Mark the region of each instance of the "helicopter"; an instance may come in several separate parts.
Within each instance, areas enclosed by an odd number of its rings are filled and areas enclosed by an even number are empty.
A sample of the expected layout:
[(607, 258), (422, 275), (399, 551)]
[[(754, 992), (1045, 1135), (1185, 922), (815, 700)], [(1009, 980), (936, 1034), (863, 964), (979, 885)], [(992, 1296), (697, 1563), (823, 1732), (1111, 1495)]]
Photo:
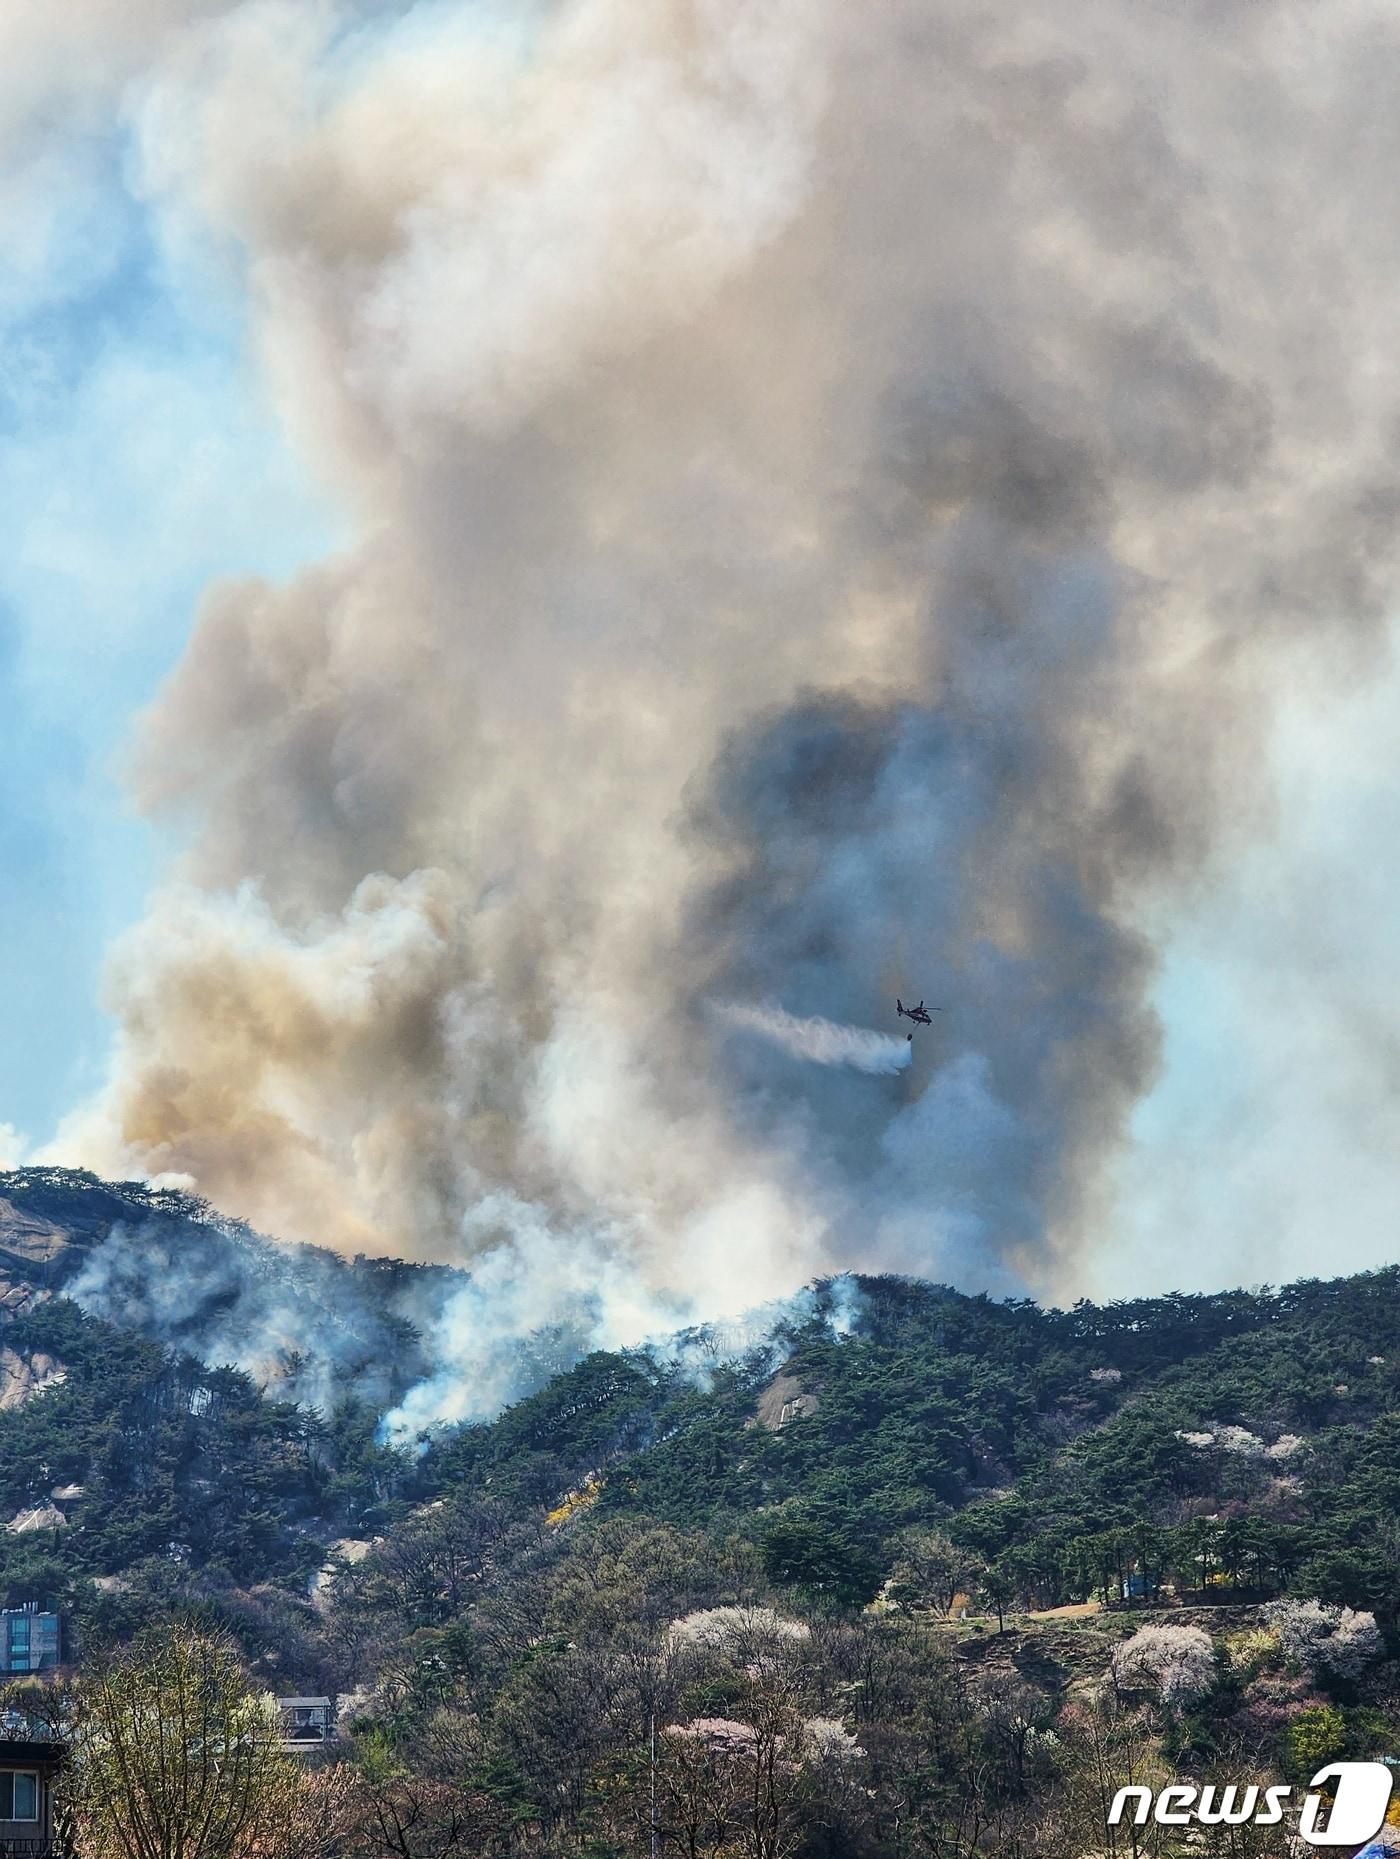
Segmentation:
[[(908, 1008), (904, 1006), (901, 1000), (897, 997), (896, 1003), (898, 1016), (905, 1017), (921, 1025), (931, 1025), (930, 1014), (922, 998), (916, 1006)], [(932, 1011), (942, 1011), (942, 1007), (935, 1007)]]
[[(897, 1014), (921, 1025), (931, 1025), (930, 1012), (922, 998), (915, 1007), (906, 1007), (897, 996), (896, 1002)], [(935, 1005), (931, 1012), (944, 1012), (943, 1007)], [(914, 1036), (912, 1030), (907, 1036), (908, 1042), (912, 1045)]]

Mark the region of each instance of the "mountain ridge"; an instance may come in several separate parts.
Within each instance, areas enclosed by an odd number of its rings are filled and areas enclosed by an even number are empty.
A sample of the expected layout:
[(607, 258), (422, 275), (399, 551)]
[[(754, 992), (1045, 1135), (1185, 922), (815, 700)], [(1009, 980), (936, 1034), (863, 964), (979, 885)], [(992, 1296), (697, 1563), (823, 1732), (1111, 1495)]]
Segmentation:
[(330, 1249), (268, 1238), (190, 1193), (133, 1182), (109, 1183), (85, 1171), (47, 1167), (0, 1172), (0, 1317), (19, 1314), (47, 1296), (67, 1295), (88, 1312), (218, 1366), (241, 1366), (275, 1396), (324, 1405), (350, 1394), (384, 1407), (429, 1370), (421, 1332), (432, 1303), (465, 1280), (454, 1268), (359, 1256), (348, 1260)]
[[(849, 1275), (812, 1286), (758, 1331), (694, 1328), (659, 1348), (591, 1353), (485, 1422), (439, 1429), (401, 1450), (380, 1436), (384, 1405), (427, 1360), (406, 1301), (386, 1309), (383, 1291), (444, 1284), (442, 1269), (352, 1260), (264, 1239), (185, 1196), (49, 1169), (0, 1176), (0, 1297), (25, 1296), (0, 1323), (8, 1376), (28, 1385), (0, 1414), (0, 1583), (10, 1601), (51, 1590), (112, 1632), (156, 1596), (183, 1594), (239, 1612), (254, 1591), (281, 1595), (306, 1663), (319, 1659), (308, 1593), (333, 1610), (337, 1581), (319, 1575), (335, 1542), (368, 1546), (361, 1582), (416, 1532), (425, 1506), (484, 1504), (513, 1529), (562, 1537), (631, 1524), (748, 1543), (774, 1587), (861, 1606), (896, 1579), (911, 1540), (931, 1530), (1020, 1606), (1053, 1607), (1134, 1590), (1158, 1598), (1262, 1598), (1296, 1589), (1393, 1618), (1400, 1600), (1394, 1519), (1400, 1507), (1400, 1269), (1290, 1286), (1048, 1309), (901, 1278)], [(334, 1298), (335, 1343), (318, 1366), (282, 1359), (261, 1383), (217, 1350), (296, 1294), (300, 1334)], [(178, 1268), (196, 1293), (162, 1301), (152, 1292)], [(374, 1348), (399, 1356), (360, 1366)]]

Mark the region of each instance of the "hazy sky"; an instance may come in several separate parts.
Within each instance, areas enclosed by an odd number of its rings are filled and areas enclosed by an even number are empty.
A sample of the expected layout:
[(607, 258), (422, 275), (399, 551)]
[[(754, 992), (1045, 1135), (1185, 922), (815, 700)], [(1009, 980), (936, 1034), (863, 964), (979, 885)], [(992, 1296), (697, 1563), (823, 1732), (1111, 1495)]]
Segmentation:
[[(339, 1242), (534, 1261), (554, 1290), (639, 1271), (599, 1334), (741, 1295), (712, 1287), (754, 1258), (764, 1296), (829, 1266), (875, 1264), (1068, 1295), (1281, 1280), (1388, 1261), (1400, 1188), (1400, 678), (1390, 648), (1396, 382), (1385, 372), (1394, 302), (1388, 156), (1379, 139), (1353, 175), (1341, 124), (1390, 107), (1365, 76), (1400, 59), (1384, 8), (1342, 4), (1317, 71), (1299, 5), (1225, 7), (1209, 41), (1127, 4), (1031, 8), (892, 7), (855, 58), (825, 6), (776, 5), (762, 29), (729, 4), (263, 4), (117, 8), (89, 0), (64, 35), (23, 2), (0, 21), (0, 849), (0, 1120), (10, 1152), (170, 1172), (272, 1228)], [(922, 1036), (911, 1082), (802, 1066), (803, 1016), (896, 1032), (886, 1001), (899, 979), (953, 1013)], [(1369, 580), (1317, 567), (1348, 553), (1308, 500), (1314, 478), (1364, 517)], [(936, 888), (941, 862), (995, 880), (975, 911)], [(1374, 410), (1375, 435), (1353, 443), (1330, 380)], [(805, 810), (825, 782), (861, 803), (813, 826)], [(1272, 634), (1275, 578), (1308, 617)], [(1016, 621), (993, 650), (979, 601)]]
[(242, 305), (216, 280), (176, 276), (124, 174), (125, 138), (114, 132), (84, 169), (34, 177), (21, 168), (3, 200), (7, 275), (0, 289), (0, 664), (3, 891), (0, 926), (6, 1009), (0, 1021), (0, 1118), (33, 1143), (44, 1140), (77, 1097), (97, 1085), (111, 1032), (100, 1006), (102, 954), (114, 935), (137, 918), (156, 869), (150, 834), (125, 797), (120, 771), (136, 717), (180, 655), (200, 592), (215, 575), (285, 571), (324, 548), (335, 532), (335, 512), (285, 447), (248, 359)]

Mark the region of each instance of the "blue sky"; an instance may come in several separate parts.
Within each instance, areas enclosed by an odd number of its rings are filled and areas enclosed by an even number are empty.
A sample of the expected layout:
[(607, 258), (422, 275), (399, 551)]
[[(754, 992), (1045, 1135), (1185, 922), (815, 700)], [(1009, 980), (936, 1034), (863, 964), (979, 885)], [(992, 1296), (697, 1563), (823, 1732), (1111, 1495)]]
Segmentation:
[(179, 655), (204, 585), (223, 574), (283, 574), (331, 542), (334, 522), (266, 416), (234, 305), (176, 273), (121, 179), (120, 162), (108, 160), (104, 191), (68, 190), (65, 204), (76, 220), (36, 242), (34, 288), (0, 298), (0, 490), (4, 540), (0, 556), (0, 848), (6, 879), (0, 899), (0, 965), (7, 1009), (0, 1021), (0, 1120), (39, 1143), (74, 1099), (96, 1083), (109, 1035), (99, 1004), (101, 956), (114, 934), (136, 919), (156, 868), (149, 832), (125, 805), (119, 765), (134, 719)]
[(1272, 814), (1248, 845), (1220, 856), (1207, 882), (1157, 926), (1165, 958), (1155, 997), (1165, 1030), (1164, 1065), (1156, 1089), (1139, 1105), (1131, 1144), (1118, 1165), (1118, 1241), (1100, 1257), (1098, 1290), (1117, 1295), (1175, 1284), (1217, 1285), (1226, 1266), (1233, 1282), (1258, 1283), (1368, 1269), (1397, 1255), (1395, 1157), (1400, 1154), (1400, 798), (1394, 745), (1400, 740), (1400, 683), (1392, 661), (1340, 688), (1327, 677), (1298, 676), (1272, 727)]

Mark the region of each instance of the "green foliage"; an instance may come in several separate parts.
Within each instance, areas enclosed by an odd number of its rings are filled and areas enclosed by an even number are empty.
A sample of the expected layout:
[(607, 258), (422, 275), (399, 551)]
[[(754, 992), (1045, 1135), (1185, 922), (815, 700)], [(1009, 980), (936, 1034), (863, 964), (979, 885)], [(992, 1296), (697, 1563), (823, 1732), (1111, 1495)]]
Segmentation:
[[(68, 1381), (0, 1418), (0, 1499), (20, 1510), (70, 1482), (69, 1530), (0, 1538), (0, 1574), (14, 1599), (55, 1591), (79, 1600), (87, 1626), (117, 1641), (198, 1599), (212, 1625), (235, 1635), (263, 1680), (365, 1695), (355, 1748), (372, 1824), (415, 1849), (592, 1855), (649, 1851), (653, 1811), (670, 1850), (781, 1852), (797, 1859), (1099, 1851), (1104, 1789), (1141, 1774), (1309, 1775), (1334, 1756), (1387, 1752), (1396, 1742), (1394, 1667), (1378, 1661), (1346, 1687), (1284, 1669), (1251, 1604), (1290, 1591), (1396, 1615), (1400, 1378), (1384, 1359), (1400, 1323), (1400, 1273), (1328, 1285), (1049, 1312), (892, 1279), (866, 1280), (856, 1331), (838, 1340), (819, 1321), (792, 1326), (772, 1349), (710, 1373), (704, 1386), (644, 1354), (597, 1354), (555, 1376), (493, 1423), (441, 1434), (413, 1462), (384, 1445), (364, 1402), (322, 1414), (264, 1398), (236, 1371), (206, 1368), (51, 1301), (7, 1329), (12, 1347), (60, 1357)], [(1102, 1683), (1127, 1608), (1168, 1608), (1221, 1606), (1237, 1659), (1220, 1657), (1218, 1682), (1181, 1711)], [(694, 1627), (715, 1609), (766, 1621), (758, 1655), (723, 1656)], [(306, 1604), (306, 1579), (341, 1533), (374, 1543), (340, 1570), (323, 1611)], [(1108, 1613), (1028, 1626), (1025, 1613), (1097, 1596)], [(766, 1749), (765, 1831), (752, 1825), (754, 1765)], [(990, 1618), (962, 1627), (960, 1595)], [(835, 1755), (800, 1755), (814, 1735)], [(120, 1575), (94, 1597), (87, 1577)]]
[(1400, 1605), (1393, 1518), (1400, 1513), (1400, 1363), (1386, 1357), (1400, 1325), (1400, 1272), (1393, 1268), (1353, 1279), (1207, 1297), (1171, 1296), (1055, 1312), (892, 1278), (859, 1280), (863, 1300), (856, 1332), (839, 1340), (817, 1320), (787, 1333), (784, 1378), (811, 1398), (777, 1431), (755, 1419), (773, 1364), (767, 1354), (718, 1372), (703, 1391), (643, 1356), (594, 1356), (500, 1418), (435, 1444), (419, 1473), (426, 1490), (483, 1485), (522, 1505), (550, 1505), (588, 1473), (602, 1473), (601, 1513), (752, 1535), (771, 1580), (848, 1602), (869, 1595), (894, 1566), (902, 1533), (936, 1526), (968, 1552), (973, 1570), (996, 1565), (990, 1606), (1050, 1607), (1088, 1599), (1156, 1601), (1171, 1593), (1213, 1601), (1311, 1593), (1394, 1617)]
[[(861, 1279), (857, 1327), (839, 1339), (817, 1318), (790, 1326), (777, 1340), (785, 1380), (806, 1397), (778, 1428), (758, 1416), (776, 1361), (770, 1349), (710, 1372), (705, 1386), (646, 1354), (596, 1354), (554, 1376), (492, 1423), (437, 1434), (415, 1461), (381, 1442), (371, 1406), (349, 1399), (327, 1414), (264, 1398), (237, 1370), (211, 1369), (51, 1298), (6, 1327), (7, 1344), (22, 1355), (45, 1352), (67, 1366), (66, 1381), (0, 1416), (0, 1519), (48, 1503), (55, 1487), (83, 1487), (64, 1503), (69, 1528), (0, 1535), (0, 1590), (8, 1601), (59, 1592), (107, 1628), (125, 1632), (145, 1604), (197, 1591), (251, 1635), (254, 1616), (237, 1596), (269, 1582), (298, 1597), (333, 1537), (390, 1535), (405, 1561), (385, 1592), (425, 1629), (456, 1617), (461, 1579), (409, 1514), (429, 1499), (447, 1499), (451, 1518), (487, 1493), (492, 1554), (515, 1554), (564, 1496), (596, 1476), (597, 1500), (570, 1532), (611, 1520), (749, 1543), (760, 1577), (816, 1606), (852, 1607), (876, 1594), (916, 1532), (936, 1532), (965, 1562), (963, 1587), (998, 1615), (1080, 1601), (1257, 1600), (1294, 1592), (1372, 1610), (1384, 1621), (1400, 1612), (1400, 1358), (1389, 1354), (1400, 1325), (1400, 1270), (1330, 1283), (1049, 1311), (892, 1278)], [(301, 1630), (257, 1616), (256, 1631), (291, 1650)], [(92, 1596), (90, 1576), (119, 1577), (129, 1592)]]
[[(0, 1521), (50, 1504), (53, 1490), (80, 1488), (61, 1504), (67, 1527), (0, 1534), (0, 1591), (7, 1605), (44, 1593), (58, 1593), (90, 1619), (124, 1624), (121, 1599), (93, 1600), (88, 1577), (118, 1577), (147, 1594), (164, 1592), (194, 1570), (204, 1585), (282, 1581), (301, 1589), (323, 1555), (317, 1539), (329, 1527), (388, 1521), (408, 1468), (401, 1457), (373, 1444), (374, 1415), (350, 1407), (327, 1423), (312, 1411), (263, 1398), (248, 1377), (231, 1368), (210, 1368), (86, 1315), (67, 1299), (53, 1299), (6, 1326), (5, 1345), (23, 1357), (41, 1351), (63, 1362), (67, 1378), (0, 1416)], [(139, 1596), (129, 1607), (135, 1625), (142, 1611)]]
[(1318, 1704), (1299, 1713), (1290, 1724), (1285, 1739), (1285, 1766), (1289, 1774), (1301, 1780), (1307, 1779), (1321, 1767), (1342, 1755), (1348, 1743), (1347, 1723), (1343, 1711), (1333, 1704)]
[(765, 1529), (760, 1540), (761, 1562), (768, 1579), (777, 1585), (800, 1587), (848, 1606), (862, 1604), (872, 1599), (882, 1582), (878, 1561), (841, 1531), (798, 1514), (783, 1517)]

